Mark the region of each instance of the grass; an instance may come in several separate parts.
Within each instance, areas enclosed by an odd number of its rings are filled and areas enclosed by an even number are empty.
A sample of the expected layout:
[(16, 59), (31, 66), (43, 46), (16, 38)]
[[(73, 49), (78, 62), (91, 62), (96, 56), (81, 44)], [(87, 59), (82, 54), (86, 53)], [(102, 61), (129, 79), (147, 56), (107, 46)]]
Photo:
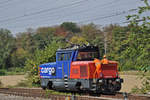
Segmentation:
[[(20, 82), (16, 85), (14, 86), (7, 86), (10, 88), (25, 87), (30, 88), (38, 87), (37, 86), (30, 84), (32, 83), (27, 80), (24, 80)], [(70, 96), (73, 94), (70, 92), (63, 92), (52, 90), (50, 90), (46, 89), (45, 91), (45, 95), (47, 98), (50, 94), (55, 95), (63, 95)], [(76, 93), (76, 95), (80, 95), (78, 94)], [(39, 86), (39, 88), (40, 88), (40, 87)]]
[(57, 95), (55, 94), (60, 95), (71, 95), (71, 93), (59, 92), (60, 91), (50, 90), (47, 89), (46, 92), (46, 94), (53, 94)]
[(16, 85), (14, 86), (17, 87), (31, 87), (32, 85), (26, 80), (24, 80), (20, 82)]
[[(48, 90), (47, 88), (45, 95), (48, 97), (49, 94), (54, 95), (59, 95), (72, 96), (72, 93), (70, 92), (65, 92), (61, 91), (63, 92), (52, 90)], [(76, 96), (79, 96), (79, 94), (77, 93), (73, 94)]]
[(17, 67), (15, 68), (10, 68), (6, 70), (7, 69), (0, 69), (0, 76), (13, 75), (21, 75), (25, 74), (25, 72), (24, 68), (20, 68), (22, 67), (18, 68)]
[[(26, 88), (24, 87), (28, 88), (32, 88), (36, 87), (32, 85), (31, 82), (30, 82), (27, 80), (23, 80), (16, 85), (12, 86), (13, 85), (8, 85), (7, 88), (17, 88), (19, 87)], [(1, 80), (0, 82), (0, 88), (3, 87)]]
[(147, 72), (145, 73), (141, 71), (122, 71), (118, 73), (121, 75), (141, 75), (142, 77), (143, 74), (147, 76), (150, 76), (150, 72)]

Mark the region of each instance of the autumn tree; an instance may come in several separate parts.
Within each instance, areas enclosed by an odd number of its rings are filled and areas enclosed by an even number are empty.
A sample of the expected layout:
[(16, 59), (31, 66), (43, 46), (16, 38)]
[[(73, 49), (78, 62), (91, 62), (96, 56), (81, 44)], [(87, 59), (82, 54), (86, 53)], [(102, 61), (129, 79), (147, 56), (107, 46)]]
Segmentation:
[(88, 43), (84, 37), (80, 36), (73, 36), (70, 40), (70, 41), (72, 44), (83, 45), (88, 45)]
[(45, 49), (43, 48), (51, 43), (52, 40), (53, 42), (53, 38), (55, 33), (55, 28), (51, 27), (41, 27), (36, 30), (36, 34), (34, 35), (34, 39), (32, 39), (36, 41), (37, 44), (38, 42), (38, 48), (41, 49)]
[(100, 54), (101, 58), (104, 54), (104, 35), (101, 29), (101, 28), (96, 25), (92, 23), (90, 24), (89, 24), (81, 26), (81, 33), (83, 34), (81, 34), (83, 38), (85, 38), (88, 43), (92, 45), (99, 46), (100, 52)]

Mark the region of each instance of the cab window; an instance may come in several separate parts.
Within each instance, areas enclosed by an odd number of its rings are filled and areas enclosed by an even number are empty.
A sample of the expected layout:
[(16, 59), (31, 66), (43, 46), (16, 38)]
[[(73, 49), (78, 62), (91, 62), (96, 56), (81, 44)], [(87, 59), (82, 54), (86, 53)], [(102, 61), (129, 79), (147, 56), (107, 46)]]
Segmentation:
[(67, 53), (67, 54), (66, 57), (67, 55), (67, 60), (70, 60), (71, 58), (71, 54), (73, 53), (69, 52), (71, 53)]
[(69, 61), (71, 58), (71, 54), (73, 53), (70, 52), (68, 53), (59, 53), (58, 56), (58, 61)]
[(64, 55), (65, 57), (64, 53), (59, 53), (58, 56), (58, 61), (63, 61), (64, 59)]
[(98, 58), (98, 52), (78, 52), (77, 60), (80, 61), (90, 60), (94, 60), (94, 58)]

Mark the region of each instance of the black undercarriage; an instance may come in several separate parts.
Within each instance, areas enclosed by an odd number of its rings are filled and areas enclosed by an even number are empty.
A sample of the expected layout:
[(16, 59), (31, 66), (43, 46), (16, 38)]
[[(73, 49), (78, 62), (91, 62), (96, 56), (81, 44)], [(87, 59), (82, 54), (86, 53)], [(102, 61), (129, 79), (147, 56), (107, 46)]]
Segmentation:
[(122, 84), (123, 80), (119, 78), (115, 78), (110, 79), (41, 79), (41, 85), (43, 89), (52, 89), (60, 91), (64, 91), (77, 92), (85, 92), (102, 93), (113, 93), (119, 91), (120, 91), (121, 87), (121, 82)]

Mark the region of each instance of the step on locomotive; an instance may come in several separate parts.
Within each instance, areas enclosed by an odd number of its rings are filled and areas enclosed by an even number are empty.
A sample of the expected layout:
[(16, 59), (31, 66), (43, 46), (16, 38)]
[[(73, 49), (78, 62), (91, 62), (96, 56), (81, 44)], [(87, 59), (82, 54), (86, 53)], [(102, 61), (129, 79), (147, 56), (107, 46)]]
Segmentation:
[(119, 91), (120, 91), (123, 81), (124, 80), (119, 77), (118, 68), (118, 62), (114, 61), (107, 60), (106, 56), (101, 60), (99, 60), (99, 51), (98, 47), (94, 46), (73, 46), (73, 47), (62, 49), (58, 49), (56, 53), (56, 62), (52, 62), (39, 65), (39, 72), (40, 76), (41, 86), (44, 89), (52, 89), (60, 91), (78, 91), (100, 93), (106, 93), (104, 92), (113, 93)]

